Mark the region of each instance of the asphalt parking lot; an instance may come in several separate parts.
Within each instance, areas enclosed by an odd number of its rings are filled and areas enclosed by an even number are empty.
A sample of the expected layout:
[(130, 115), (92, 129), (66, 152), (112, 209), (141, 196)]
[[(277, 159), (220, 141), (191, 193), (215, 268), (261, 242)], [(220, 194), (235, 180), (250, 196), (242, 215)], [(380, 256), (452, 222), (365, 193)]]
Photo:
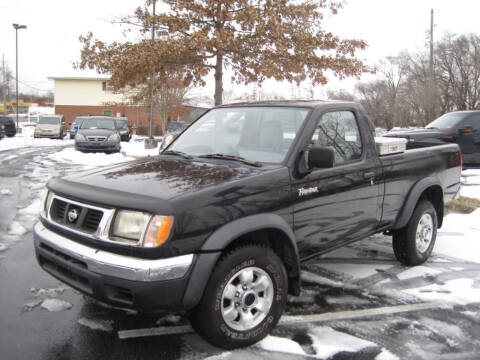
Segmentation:
[[(55, 154), (72, 145), (58, 147), (25, 148), (0, 152), (0, 213), (0, 286), (0, 346), (2, 359), (223, 359), (295, 359), (308, 358), (331, 359), (480, 359), (480, 263), (444, 251), (436, 252), (426, 264), (409, 269), (395, 261), (388, 236), (378, 235), (309, 261), (302, 266), (302, 294), (298, 297), (290, 297), (285, 315), (270, 337), (251, 347), (234, 351), (225, 351), (208, 344), (192, 331), (185, 314), (140, 314), (130, 310), (114, 308), (87, 298), (44, 273), (37, 264), (33, 252), (31, 228), (36, 219), (42, 191), (47, 178), (80, 170), (81, 165), (59, 161)], [(460, 236), (447, 228), (439, 237)]]

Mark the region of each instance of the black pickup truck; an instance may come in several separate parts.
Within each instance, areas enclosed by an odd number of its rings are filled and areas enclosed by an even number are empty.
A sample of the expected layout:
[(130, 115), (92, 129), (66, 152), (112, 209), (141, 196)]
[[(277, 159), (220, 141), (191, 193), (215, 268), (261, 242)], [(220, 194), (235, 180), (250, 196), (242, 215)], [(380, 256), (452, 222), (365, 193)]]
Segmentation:
[(442, 224), (445, 203), (458, 192), (460, 184), (461, 159), (458, 145), (450, 144), (383, 155), (379, 154), (373, 134), (374, 129), (361, 106), (350, 102), (299, 101), (238, 104), (218, 107), (208, 111), (171, 143), (165, 151), (157, 156), (50, 180), (39, 222), (34, 227), (35, 252), (40, 266), (55, 277), (86, 294), (113, 305), (141, 310), (167, 309), (188, 311), (192, 325), (205, 339), (223, 348), (247, 346), (266, 336), (276, 324), (283, 312), (288, 294), (298, 295), (300, 291), (300, 265), (302, 261), (382, 231), (393, 236), (393, 253), (403, 264), (414, 265), (424, 262), (432, 252), (437, 230)]

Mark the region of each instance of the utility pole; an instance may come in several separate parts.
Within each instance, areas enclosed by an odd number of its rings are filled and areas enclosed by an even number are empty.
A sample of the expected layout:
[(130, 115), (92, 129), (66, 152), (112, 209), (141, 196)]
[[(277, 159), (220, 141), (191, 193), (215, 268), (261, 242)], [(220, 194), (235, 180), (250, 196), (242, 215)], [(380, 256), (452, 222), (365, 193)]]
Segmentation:
[(435, 115), (435, 87), (434, 64), (434, 49), (433, 40), (434, 18), (434, 11), (435, 10), (431, 9), (431, 13), (430, 36), (430, 47), (429, 70), (429, 99), (430, 117), (428, 120), (428, 122), (432, 121)]
[(2, 95), (2, 103), (5, 105), (6, 100), (7, 86), (6, 70), (5, 65), (5, 58), (3, 53), (2, 55), (2, 90), (3, 88)]
[[(144, 148), (149, 149), (156, 147), (156, 143), (153, 138), (153, 120), (154, 98), (155, 77), (155, 73), (156, 72), (152, 71), (151, 82), (150, 105), (149, 118), (148, 139), (146, 139)], [(151, 32), (152, 46), (153, 47), (155, 40), (155, 12), (156, 0), (154, 0), (152, 6), (153, 4), (152, 19), (152, 28)]]
[(18, 92), (18, 30), (21, 29), (26, 29), (27, 27), (26, 25), (12, 24), (15, 30), (16, 36), (16, 124), (17, 132), (19, 128), (18, 119), (18, 105), (19, 101)]

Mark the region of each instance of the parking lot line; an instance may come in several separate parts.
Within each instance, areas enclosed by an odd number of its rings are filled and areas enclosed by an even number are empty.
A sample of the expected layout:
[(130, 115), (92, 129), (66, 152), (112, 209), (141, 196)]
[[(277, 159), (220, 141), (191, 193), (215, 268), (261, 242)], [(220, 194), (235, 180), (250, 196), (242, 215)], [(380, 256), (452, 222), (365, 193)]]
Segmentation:
[[(329, 321), (353, 319), (365, 317), (388, 315), (399, 313), (409, 312), (449, 307), (452, 305), (444, 302), (427, 302), (422, 303), (383, 307), (369, 309), (345, 311), (316, 314), (293, 316), (283, 315), (279, 321), (279, 325), (290, 325), (306, 323), (324, 322)], [(183, 325), (181, 326), (168, 326), (149, 328), (126, 330), (122, 330), (118, 331), (118, 335), (119, 339), (123, 339), (143, 337), (153, 336), (174, 335), (190, 333), (195, 332), (190, 325)]]

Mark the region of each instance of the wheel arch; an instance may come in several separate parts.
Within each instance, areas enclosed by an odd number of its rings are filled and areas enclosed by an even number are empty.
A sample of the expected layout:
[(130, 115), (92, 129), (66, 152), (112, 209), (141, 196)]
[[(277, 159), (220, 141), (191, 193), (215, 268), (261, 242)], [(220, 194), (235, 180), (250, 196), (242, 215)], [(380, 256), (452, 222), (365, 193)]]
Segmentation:
[(439, 180), (433, 177), (429, 177), (421, 180), (414, 185), (411, 190), (404, 203), (404, 205), (392, 229), (397, 230), (406, 226), (413, 213), (414, 210), (419, 201), (425, 199), (430, 201), (433, 205), (437, 213), (438, 228), (442, 227), (444, 211), (443, 189)]
[(300, 291), (300, 262), (294, 234), (289, 224), (281, 216), (274, 214), (258, 214), (236, 220), (221, 227), (211, 234), (200, 249), (199, 257), (192, 272), (192, 276), (185, 291), (184, 302), (188, 308), (194, 307), (200, 299), (215, 265), (223, 253), (227, 252), (232, 249), (243, 245), (256, 244), (268, 246), (278, 255), (285, 267), (289, 282), (289, 293), (298, 295)]

